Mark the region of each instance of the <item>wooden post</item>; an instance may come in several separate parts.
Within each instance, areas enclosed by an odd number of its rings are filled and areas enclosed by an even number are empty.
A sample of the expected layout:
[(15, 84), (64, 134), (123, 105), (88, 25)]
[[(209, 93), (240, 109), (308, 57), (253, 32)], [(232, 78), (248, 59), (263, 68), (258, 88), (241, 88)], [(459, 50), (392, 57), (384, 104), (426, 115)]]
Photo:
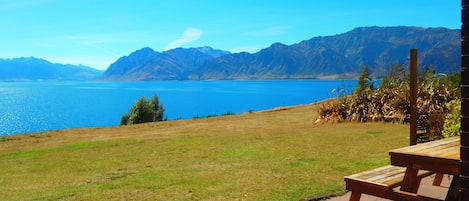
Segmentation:
[(418, 63), (417, 58), (418, 50), (416, 49), (411, 49), (410, 52), (410, 145), (413, 145), (417, 144), (417, 99), (418, 87), (417, 83), (418, 77)]
[(461, 33), (461, 81), (462, 84), (461, 89), (461, 134), (460, 132), (461, 138), (460, 159), (461, 157), (460, 168), (461, 172), (459, 176), (459, 201), (465, 201), (469, 200), (469, 0), (462, 0), (462, 7), (461, 18), (462, 22)]

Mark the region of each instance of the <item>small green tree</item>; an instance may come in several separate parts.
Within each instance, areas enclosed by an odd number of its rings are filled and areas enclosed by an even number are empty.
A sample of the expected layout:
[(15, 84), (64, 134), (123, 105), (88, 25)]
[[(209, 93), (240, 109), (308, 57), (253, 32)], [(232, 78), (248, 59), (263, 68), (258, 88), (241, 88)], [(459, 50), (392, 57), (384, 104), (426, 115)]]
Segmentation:
[(141, 97), (131, 108), (128, 114), (124, 114), (121, 118), (120, 125), (127, 125), (144, 123), (162, 121), (164, 113), (164, 109), (163, 105), (159, 102), (159, 98), (156, 94), (152, 99), (144, 98), (146, 97)]
[(373, 90), (373, 83), (369, 73), (369, 70), (367, 66), (365, 66), (361, 75), (359, 78), (358, 82), (358, 86), (355, 89), (355, 93), (361, 95), (359, 94), (365, 93), (368, 91)]

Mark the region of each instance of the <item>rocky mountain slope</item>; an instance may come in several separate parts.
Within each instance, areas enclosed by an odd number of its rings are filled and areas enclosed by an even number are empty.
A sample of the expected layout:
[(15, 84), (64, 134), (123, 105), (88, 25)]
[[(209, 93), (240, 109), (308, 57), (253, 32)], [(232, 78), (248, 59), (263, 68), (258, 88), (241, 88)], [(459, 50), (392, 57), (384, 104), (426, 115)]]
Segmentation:
[(408, 64), (409, 50), (415, 48), (419, 50), (419, 66), (431, 66), (439, 72), (451, 73), (459, 71), (460, 61), (460, 31), (441, 28), (432, 28), (428, 29), (413, 27), (365, 27), (355, 29), (349, 32), (333, 36), (321, 37), (316, 37), (290, 46), (279, 43), (273, 45), (254, 54), (244, 53), (231, 54), (208, 61), (197, 70), (199, 79), (274, 79), (297, 78), (323, 78), (355, 77), (360, 74), (364, 66), (368, 66), (371, 72), (378, 77), (384, 75), (391, 64)]
[(163, 52), (157, 52), (150, 48), (146, 47), (136, 51), (127, 56), (122, 57), (112, 64), (110, 66), (101, 78), (102, 80), (113, 81), (127, 81), (162, 80), (182, 80), (191, 78), (195, 70), (202, 65), (205, 61), (213, 59), (223, 55), (231, 54), (227, 51), (215, 50), (209, 47), (195, 48), (190, 48), (186, 49), (182, 48), (178, 48)]

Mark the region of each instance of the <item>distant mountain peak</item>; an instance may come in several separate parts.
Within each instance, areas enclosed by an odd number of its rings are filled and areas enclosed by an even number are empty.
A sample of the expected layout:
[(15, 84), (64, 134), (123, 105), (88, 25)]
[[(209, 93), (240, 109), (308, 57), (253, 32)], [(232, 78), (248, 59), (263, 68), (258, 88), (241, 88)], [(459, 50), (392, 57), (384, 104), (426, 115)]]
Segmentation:
[(144, 47), (144, 48), (137, 50), (130, 54), (129, 57), (130, 55), (141, 56), (150, 55), (154, 54), (158, 54), (159, 53), (155, 51), (151, 48), (149, 47)]
[(272, 48), (281, 48), (289, 46), (288, 45), (278, 42), (274, 43), (269, 47)]
[(202, 52), (208, 52), (214, 50), (212, 47), (208, 46), (205, 46), (201, 47), (195, 48)]
[(229, 52), (221, 50), (216, 50), (210, 47), (207, 46), (199, 48), (176, 48), (159, 53), (148, 47), (143, 48), (134, 52), (127, 56), (122, 57), (112, 64), (110, 66), (103, 75), (101, 79), (106, 80), (163, 80), (188, 79), (193, 70), (202, 65), (205, 61), (229, 54), (231, 53)]
[(0, 81), (83, 81), (97, 79), (102, 73), (102, 72), (93, 68), (80, 65), (62, 64), (52, 63), (44, 59), (33, 57), (20, 57), (22, 58), (0, 59)]
[(7, 59), (11, 61), (24, 62), (39, 62), (50, 63), (50, 62), (44, 59), (42, 59), (30, 56), (31, 57), (23, 57), (15, 58)]
[(154, 50), (150, 47), (146, 46), (148, 47), (144, 47), (133, 52), (154, 52)]
[(201, 47), (195, 48), (198, 50), (203, 53), (211, 56), (216, 58), (217, 57), (223, 56), (226, 55), (231, 54), (231, 52), (223, 50), (216, 49), (212, 49), (214, 48), (207, 46), (203, 46), (205, 47)]

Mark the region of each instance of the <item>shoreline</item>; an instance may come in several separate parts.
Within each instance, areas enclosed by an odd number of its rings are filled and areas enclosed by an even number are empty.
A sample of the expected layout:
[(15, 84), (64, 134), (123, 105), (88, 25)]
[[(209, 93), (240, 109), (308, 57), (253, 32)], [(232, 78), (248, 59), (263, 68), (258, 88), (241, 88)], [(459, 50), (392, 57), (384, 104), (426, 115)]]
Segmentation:
[[(130, 125), (121, 126), (117, 125), (113, 126), (97, 127), (71, 128), (54, 130), (50, 130), (24, 133), (7, 135), (0, 136), (0, 143), (5, 142), (12, 141), (18, 139), (30, 138), (33, 139), (45, 138), (49, 137), (53, 135), (62, 134), (67, 134), (73, 135), (79, 133), (84, 133), (88, 132), (93, 133), (99, 132), (101, 130), (119, 130), (121, 129), (126, 131), (130, 128), (138, 129), (139, 127), (144, 128), (150, 126), (156, 127), (160, 127), (160, 125), (173, 125), (177, 126), (177, 125), (206, 120), (207, 121), (216, 120), (222, 118), (238, 118), (242, 116), (259, 114), (259, 115), (271, 113), (283, 112), (291, 110), (298, 109), (313, 107), (315, 108), (317, 104), (323, 102), (332, 100), (333, 98), (310, 103), (294, 105), (290, 106), (282, 106), (269, 109), (250, 112), (245, 112), (237, 114), (229, 115), (218, 115), (205, 117), (185, 119), (181, 119), (147, 123)], [(312, 110), (311, 114), (317, 113), (317, 110)]]
[[(274, 108), (256, 111), (252, 111), (232, 114), (231, 113), (227, 114), (213, 115), (201, 116), (199, 117), (195, 116), (191, 118), (185, 119), (176, 119), (158, 122), (148, 122), (151, 123), (161, 123), (165, 122), (184, 121), (191, 121), (199, 119), (206, 119), (227, 116), (236, 116), (257, 113), (267, 113), (283, 111), (312, 105), (314, 106), (322, 102), (327, 102), (336, 98), (330, 98), (310, 103), (302, 104), (287, 106), (274, 107)], [(5, 135), (0, 135), (0, 141), (8, 137), (20, 136), (25, 135), (31, 135), (45, 133), (63, 132), (72, 130), (95, 129), (118, 128), (123, 126), (116, 125), (111, 126), (93, 127), (86, 127), (68, 128), (52, 130), (36, 131), (21, 133)], [(138, 124), (132, 126), (138, 126)], [(149, 123), (144, 123), (147, 124)]]
[(119, 124), (122, 114), (126, 113), (139, 97), (152, 97), (156, 92), (165, 108), (165, 116), (170, 120), (191, 119), (195, 117), (218, 116), (228, 113), (241, 114), (245, 112), (268, 110), (281, 106), (288, 106), (311, 103), (334, 97), (334, 89), (344, 86), (348, 89), (356, 85), (356, 81), (345, 81), (345, 85), (340, 81), (305, 80), (289, 81), (255, 81), (225, 82), (221, 81), (201, 82), (185, 82), (177, 83), (173, 82), (139, 83), (95, 83), (85, 82), (71, 83), (15, 84), (2, 86), (2, 90), (12, 93), (1, 102), (4, 106), (0, 111), (3, 115), (3, 123), (1, 127), (0, 136), (29, 133), (33, 132), (77, 128), (90, 128), (116, 126)]

